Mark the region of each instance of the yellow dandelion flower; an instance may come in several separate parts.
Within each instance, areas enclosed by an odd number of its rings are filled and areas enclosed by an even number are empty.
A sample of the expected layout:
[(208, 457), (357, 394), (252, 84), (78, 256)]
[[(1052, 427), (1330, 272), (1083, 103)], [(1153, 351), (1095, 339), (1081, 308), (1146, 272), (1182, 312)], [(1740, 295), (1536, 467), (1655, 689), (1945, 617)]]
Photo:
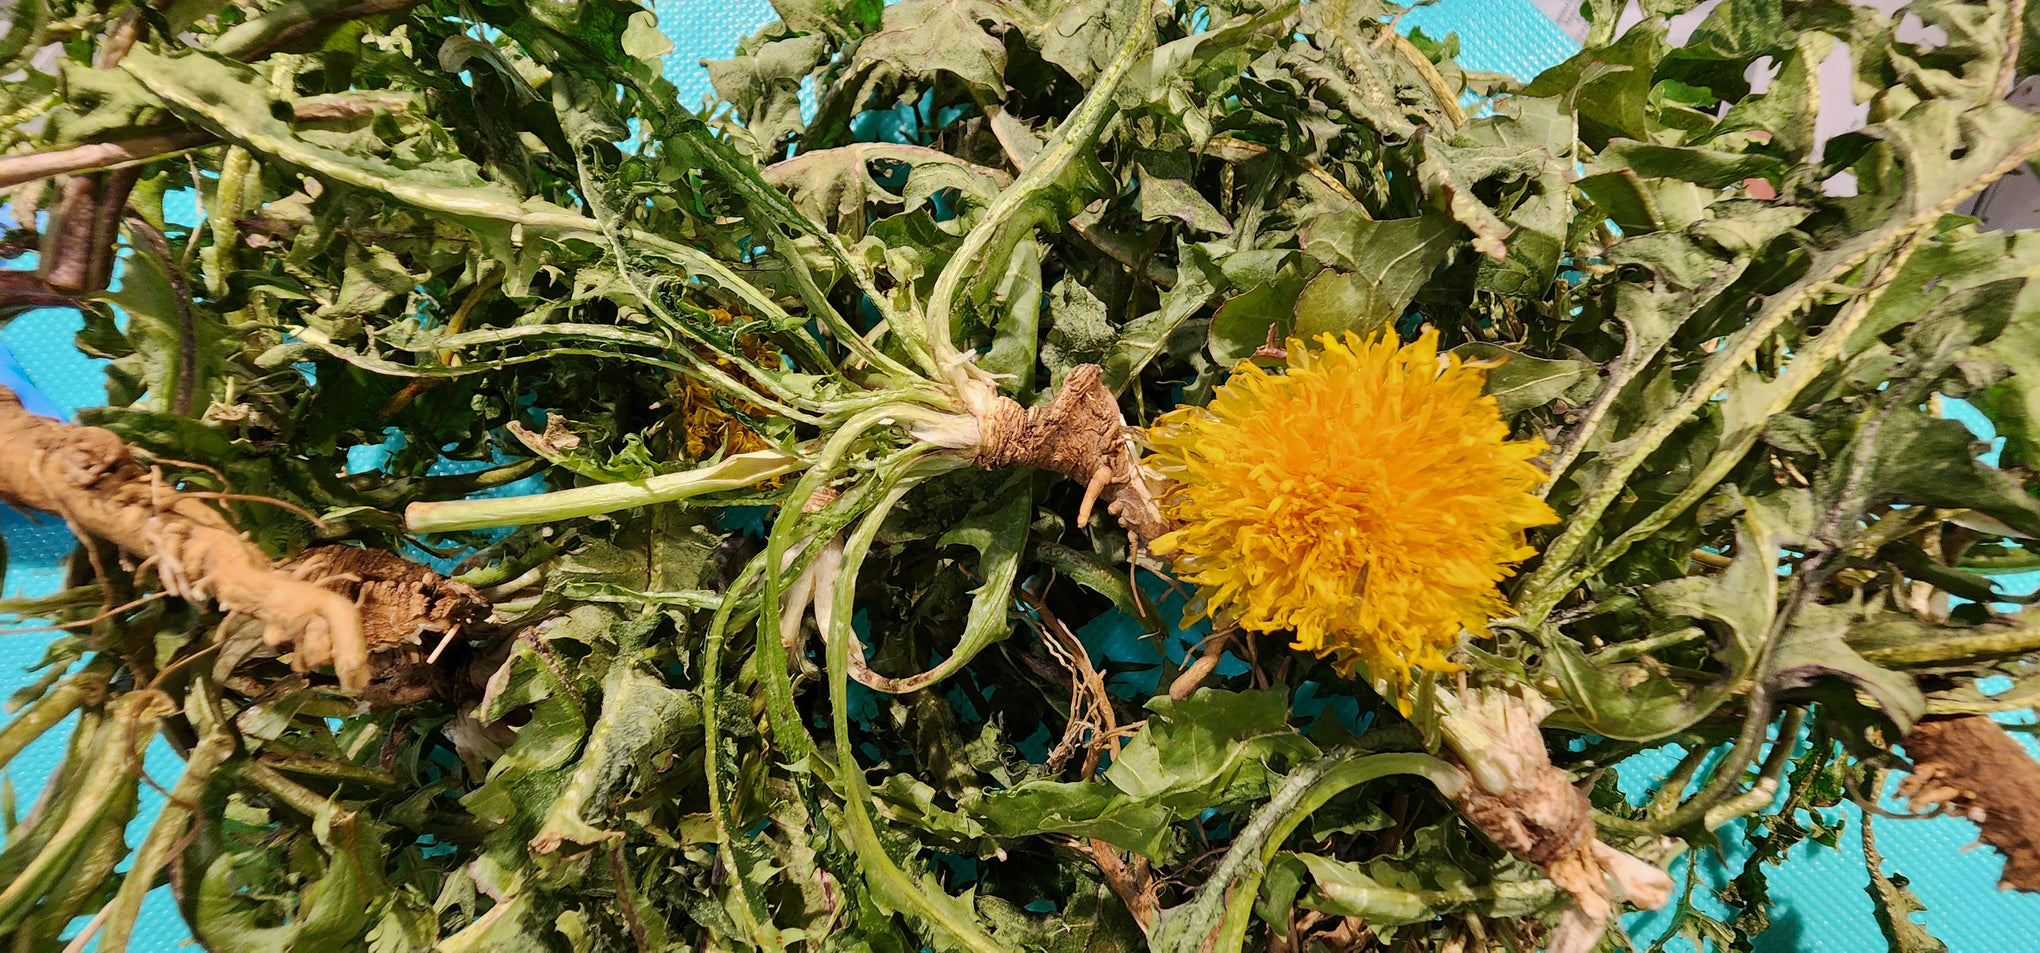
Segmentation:
[(1463, 630), (1485, 635), (1487, 622), (1509, 610), (1496, 585), (1535, 550), (1525, 544), (1524, 529), (1557, 521), (1552, 509), (1529, 492), (1547, 477), (1531, 460), (1547, 447), (1541, 440), (1511, 441), (1492, 397), (1484, 396), (1485, 369), (1438, 353), (1435, 331), (1401, 348), (1391, 332), (1366, 341), (1349, 331), (1342, 341), (1325, 334), (1316, 353), (1297, 340), (1288, 342), (1288, 373), (1277, 375), (1244, 363), (1206, 408), (1184, 407), (1160, 417), (1148, 433), (1154, 452), (1147, 462), (1174, 482), (1163, 507), (1179, 527), (1153, 544), (1200, 593), (1192, 613), (1228, 612), (1247, 631), (1295, 631), (1295, 647), (1331, 657), (1343, 673), (1361, 666), (1377, 688), (1400, 695), (1410, 684), (1410, 669), (1457, 670), (1445, 657)]

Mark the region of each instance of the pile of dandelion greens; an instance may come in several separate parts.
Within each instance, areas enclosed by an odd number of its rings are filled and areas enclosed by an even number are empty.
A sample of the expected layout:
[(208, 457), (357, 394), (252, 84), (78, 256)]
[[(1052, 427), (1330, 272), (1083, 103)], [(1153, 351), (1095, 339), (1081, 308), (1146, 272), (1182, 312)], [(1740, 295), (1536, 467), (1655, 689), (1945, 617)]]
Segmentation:
[[(1966, 203), (2040, 152), (2040, 120), (2004, 100), (2040, 58), (2040, 12), (2014, 0), (1907, 4), (1935, 42), (1899, 41), (1896, 18), (1838, 0), (1724, 0), (1676, 47), (1665, 19), (1697, 4), (1659, 0), (1617, 37), (1614, 0), (1594, 0), (1584, 51), (1526, 84), (1454, 65), (1455, 39), (1401, 34), (1387, 2), (790, 1), (730, 59), (708, 63), (719, 101), (679, 103), (653, 14), (630, 0), (21, 0), (0, 29), (0, 192), (16, 224), (0, 245), (37, 268), (0, 272), (0, 319), (51, 305), (84, 313), (79, 348), (109, 363), (106, 405), (61, 426), (0, 400), (0, 499), (67, 519), (82, 538), (63, 592), (3, 608), (62, 628), (0, 737), (0, 763), (68, 724), (66, 758), (0, 846), (0, 929), (18, 950), (126, 949), (145, 893), (164, 884), (207, 950), (1203, 950), (1611, 948), (1619, 911), (1670, 903), (1673, 935), (1746, 950), (1767, 925), (1765, 867), (1796, 843), (1843, 836), (1816, 808), (1874, 802), (1893, 771), (1916, 809), (1966, 814), (2006, 859), (2006, 885), (2040, 890), (2040, 770), (1984, 715), (2031, 706), (2040, 685), (2040, 626), (1991, 575), (2040, 567), (2040, 237), (1982, 229)], [(1731, 837), (1749, 841), (1732, 920), (1709, 917), (1661, 868)], [(1817, 69), (1845, 43), (1864, 127), (1816, 146)], [(1903, 880), (1871, 874), (1893, 948), (1934, 950)], [(1640, 802), (1617, 789), (1613, 765), (1674, 742), (1690, 754)], [(1996, 458), (1938, 408), (1966, 400), (2004, 439)], [(139, 751), (160, 735), (185, 759), (179, 778), (144, 777)], [(146, 785), (168, 801), (139, 842), (125, 834)], [(202, 223), (169, 222), (165, 197), (195, 189)], [(385, 462), (351, 470), (349, 450), (375, 446)]]

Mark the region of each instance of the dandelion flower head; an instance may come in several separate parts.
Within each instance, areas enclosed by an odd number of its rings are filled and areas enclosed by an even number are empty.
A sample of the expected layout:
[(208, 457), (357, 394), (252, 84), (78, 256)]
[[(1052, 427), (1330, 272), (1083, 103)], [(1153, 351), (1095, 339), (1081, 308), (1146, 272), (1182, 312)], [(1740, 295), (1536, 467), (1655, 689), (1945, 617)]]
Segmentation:
[(1154, 542), (1182, 577), (1200, 587), (1192, 615), (1227, 612), (1249, 632), (1294, 631), (1295, 647), (1331, 657), (1343, 673), (1362, 668), (1376, 687), (1398, 698), (1409, 685), (1411, 668), (1456, 671), (1446, 657), (1463, 631), (1485, 635), (1488, 621), (1509, 611), (1496, 585), (1535, 550), (1525, 544), (1524, 529), (1557, 521), (1551, 509), (1531, 491), (1547, 477), (1531, 460), (1547, 447), (1541, 440), (1511, 441), (1493, 398), (1484, 395), (1485, 369), (1438, 353), (1435, 330), (1404, 347), (1390, 331), (1377, 338), (1323, 335), (1315, 353), (1294, 338), (1288, 342), (1287, 374), (1274, 374), (1244, 363), (1205, 408), (1182, 407), (1159, 418), (1150, 430), (1150, 465), (1174, 482), (1163, 507), (1178, 528)]

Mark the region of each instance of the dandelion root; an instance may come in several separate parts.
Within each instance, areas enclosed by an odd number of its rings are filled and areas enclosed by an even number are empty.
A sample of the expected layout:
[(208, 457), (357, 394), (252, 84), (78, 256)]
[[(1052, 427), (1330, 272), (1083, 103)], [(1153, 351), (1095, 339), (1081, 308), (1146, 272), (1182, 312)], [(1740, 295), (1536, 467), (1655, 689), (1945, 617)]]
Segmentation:
[(1140, 465), (1136, 446), (1129, 437), (1117, 400), (1103, 383), (1103, 372), (1096, 364), (1073, 367), (1055, 397), (1046, 405), (1028, 408), (997, 394), (985, 398), (977, 412), (981, 431), (974, 462), (985, 470), (1025, 465), (1058, 472), (1087, 486), (1082, 517), (1088, 518), (1092, 504), (1101, 497), (1126, 529), (1144, 539), (1156, 539), (1169, 529), (1156, 503), (1155, 479)]
[(371, 711), (412, 705), (431, 698), (449, 696), (452, 685), (447, 666), (440, 664), (440, 651), (487, 615), (488, 603), (473, 587), (444, 578), (426, 567), (385, 550), (338, 544), (309, 548), (288, 566), (292, 576), (338, 592), (357, 605), (368, 656), (370, 681), (359, 697)]
[(10, 389), (0, 390), (0, 501), (61, 516), (77, 531), (97, 537), (153, 564), (165, 590), (184, 599), (211, 600), (226, 611), (243, 613), (264, 623), (264, 641), (293, 646), (293, 664), (302, 671), (332, 664), (343, 687), (358, 689), (367, 684), (366, 648), (357, 607), (347, 597), (273, 569), (267, 557), (216, 511), (198, 499), (167, 488), (133, 458), (115, 433), (99, 428), (69, 425), (28, 414)]
[(1915, 765), (1913, 771), (1901, 784), (1898, 792), (1916, 812), (1940, 804), (1980, 825), (1980, 839), (1998, 850), (2006, 859), (2000, 882), (2001, 887), (2040, 893), (2040, 765), (1995, 722), (1985, 716), (1969, 716), (1921, 722), (1904, 738), (1904, 749)]
[(1547, 948), (1552, 953), (1584, 953), (1595, 948), (1615, 912), (1615, 901), (1624, 898), (1646, 909), (1660, 908), (1669, 898), (1673, 884), (1663, 870), (1599, 841), (1586, 796), (1572, 786), (1566, 773), (1552, 765), (1538, 725), (1550, 708), (1540, 697), (1480, 689), (1469, 698), (1441, 692), (1441, 731), (1472, 779), (1454, 796), (1466, 818), (1503, 848), (1544, 870), (1551, 880), (1573, 895), (1576, 903), (1562, 914)]

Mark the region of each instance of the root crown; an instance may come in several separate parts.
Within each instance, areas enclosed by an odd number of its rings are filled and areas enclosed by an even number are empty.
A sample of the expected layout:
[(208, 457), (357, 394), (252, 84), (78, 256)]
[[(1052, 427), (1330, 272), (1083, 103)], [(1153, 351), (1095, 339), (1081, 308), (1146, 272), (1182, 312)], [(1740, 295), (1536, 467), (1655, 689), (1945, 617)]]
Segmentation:
[(1144, 472), (1115, 397), (1104, 384), (1102, 369), (1095, 365), (1073, 367), (1055, 397), (1047, 404), (1028, 409), (1003, 396), (992, 397), (978, 416), (981, 432), (974, 463), (987, 470), (1023, 465), (1058, 472), (1088, 487), (1082, 516), (1088, 517), (1092, 501), (1102, 498), (1127, 531), (1151, 541), (1169, 530), (1159, 509), (1150, 476)]

